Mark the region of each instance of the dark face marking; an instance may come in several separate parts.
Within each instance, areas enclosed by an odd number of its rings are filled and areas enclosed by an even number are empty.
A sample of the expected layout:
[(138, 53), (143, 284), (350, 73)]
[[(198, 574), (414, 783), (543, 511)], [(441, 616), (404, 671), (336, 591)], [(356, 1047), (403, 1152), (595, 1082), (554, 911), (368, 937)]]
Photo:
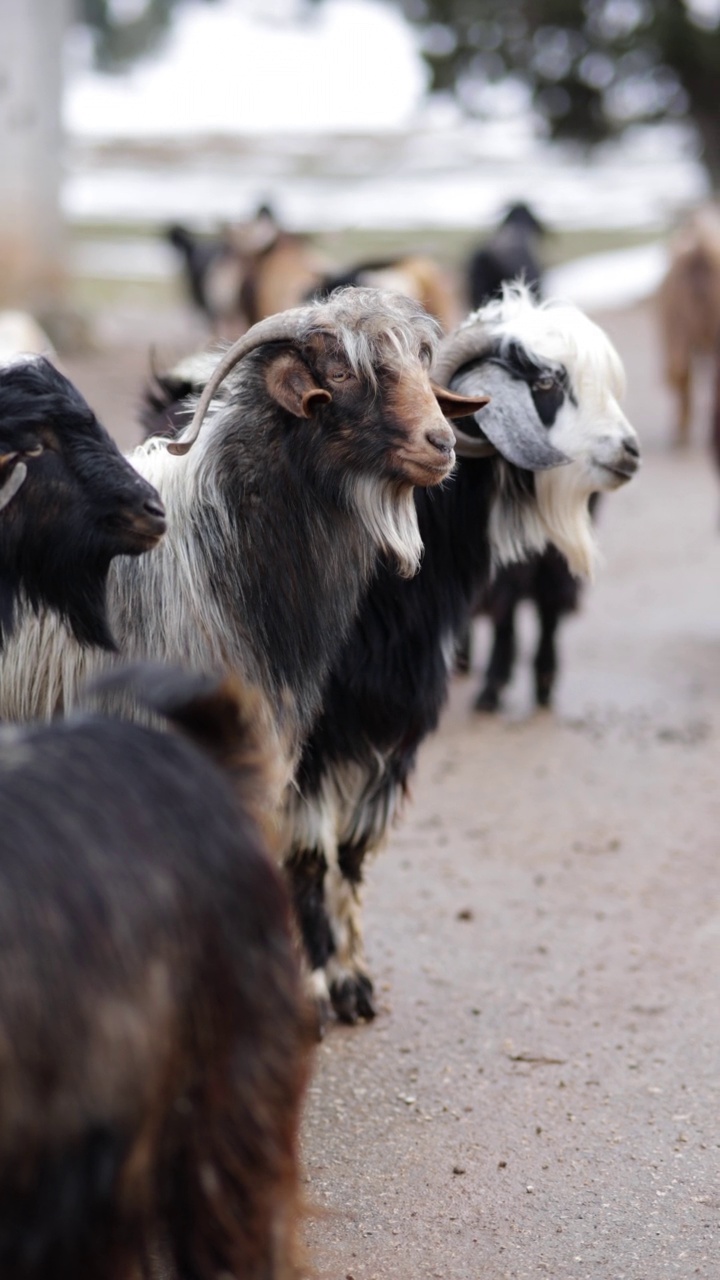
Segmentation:
[(576, 399), (571, 389), (567, 372), (563, 366), (542, 361), (534, 357), (518, 343), (510, 343), (503, 350), (501, 354), (491, 357), (492, 361), (507, 370), (510, 375), (527, 383), (540, 421), (548, 429), (553, 426), (566, 398), (576, 405)]

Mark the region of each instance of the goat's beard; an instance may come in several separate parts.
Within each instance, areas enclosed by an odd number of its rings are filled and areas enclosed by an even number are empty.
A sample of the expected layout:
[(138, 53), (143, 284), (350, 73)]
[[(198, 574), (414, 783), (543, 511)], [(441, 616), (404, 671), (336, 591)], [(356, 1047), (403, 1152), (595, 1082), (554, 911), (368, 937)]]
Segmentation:
[(490, 516), (490, 532), (493, 563), (497, 566), (527, 559), (530, 554), (543, 551), (550, 542), (565, 556), (572, 574), (591, 579), (599, 555), (588, 505), (591, 494), (584, 468), (577, 462), (567, 466), (536, 473), (533, 478), (533, 491), (517, 486), (516, 493), (506, 471), (506, 483), (501, 485)]
[(419, 569), (423, 551), (412, 487), (384, 482), (366, 476), (352, 477), (348, 485), (348, 505), (355, 511), (378, 550), (392, 556), (396, 561), (399, 574), (407, 578), (413, 577)]

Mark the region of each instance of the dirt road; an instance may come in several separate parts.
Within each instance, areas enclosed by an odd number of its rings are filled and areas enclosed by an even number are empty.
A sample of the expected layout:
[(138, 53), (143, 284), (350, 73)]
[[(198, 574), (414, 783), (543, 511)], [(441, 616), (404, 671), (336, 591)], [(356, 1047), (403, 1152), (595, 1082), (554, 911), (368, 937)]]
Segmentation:
[[(370, 869), (367, 898), (367, 949), (380, 994), (381, 1013), (374, 1025), (331, 1029), (321, 1047), (307, 1113), (305, 1144), (308, 1196), (320, 1212), (307, 1233), (318, 1280), (536, 1280), (652, 1280), (720, 1277), (720, 753), (720, 487), (699, 440), (686, 455), (667, 450), (669, 406), (660, 386), (650, 312), (642, 309), (604, 318), (625, 359), (630, 381), (629, 414), (642, 436), (645, 463), (639, 480), (606, 502), (600, 523), (605, 563), (579, 617), (565, 630), (563, 672), (555, 714), (529, 714), (529, 679), (525, 667), (511, 690), (506, 715), (493, 721), (468, 712), (474, 682), (457, 680), (441, 731), (424, 749), (412, 804), (389, 849)], [(106, 361), (75, 362), (72, 372), (124, 439), (143, 358), (108, 369)]]

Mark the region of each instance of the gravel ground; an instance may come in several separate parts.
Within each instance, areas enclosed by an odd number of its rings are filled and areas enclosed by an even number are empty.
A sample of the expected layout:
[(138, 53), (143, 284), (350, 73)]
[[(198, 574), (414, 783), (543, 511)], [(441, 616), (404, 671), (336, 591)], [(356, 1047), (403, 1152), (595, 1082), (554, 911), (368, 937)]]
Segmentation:
[[(332, 1027), (319, 1050), (304, 1129), (307, 1196), (315, 1209), (307, 1234), (316, 1280), (536, 1280), (653, 1280), (720, 1276), (720, 1026), (716, 975), (720, 969), (719, 758), (720, 716), (720, 486), (705, 451), (699, 411), (695, 445), (683, 454), (669, 449), (669, 406), (660, 384), (651, 310), (647, 307), (601, 317), (621, 350), (629, 375), (629, 413), (644, 443), (641, 478), (605, 502), (599, 527), (605, 563), (563, 636), (563, 670), (554, 713), (531, 714), (528, 668), (520, 669), (500, 718), (479, 717), (468, 711), (477, 676), (456, 680), (441, 730), (423, 749), (412, 802), (387, 851), (369, 868), (366, 943), (382, 1006), (376, 1023), (351, 1029)], [(66, 365), (125, 443), (145, 356), (140, 342)], [(524, 649), (533, 641), (532, 619), (523, 618)]]

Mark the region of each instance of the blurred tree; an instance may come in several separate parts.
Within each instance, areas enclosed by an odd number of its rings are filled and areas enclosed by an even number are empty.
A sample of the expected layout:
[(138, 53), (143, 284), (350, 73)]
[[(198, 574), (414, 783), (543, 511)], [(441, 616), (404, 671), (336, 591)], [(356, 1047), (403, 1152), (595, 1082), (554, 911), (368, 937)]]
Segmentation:
[(513, 77), (524, 89), (553, 137), (594, 143), (617, 134), (633, 122), (689, 117), (697, 128), (708, 168), (720, 178), (720, 3), (716, 0), (392, 0), (421, 31), (423, 51), (432, 73), (432, 89), (453, 91), (468, 111), (481, 114), (488, 100), (488, 88)]
[(90, 28), (95, 34), (94, 52), (96, 65), (103, 70), (120, 70), (140, 56), (153, 52), (169, 29), (174, 12), (184, 0), (76, 0), (79, 20)]

